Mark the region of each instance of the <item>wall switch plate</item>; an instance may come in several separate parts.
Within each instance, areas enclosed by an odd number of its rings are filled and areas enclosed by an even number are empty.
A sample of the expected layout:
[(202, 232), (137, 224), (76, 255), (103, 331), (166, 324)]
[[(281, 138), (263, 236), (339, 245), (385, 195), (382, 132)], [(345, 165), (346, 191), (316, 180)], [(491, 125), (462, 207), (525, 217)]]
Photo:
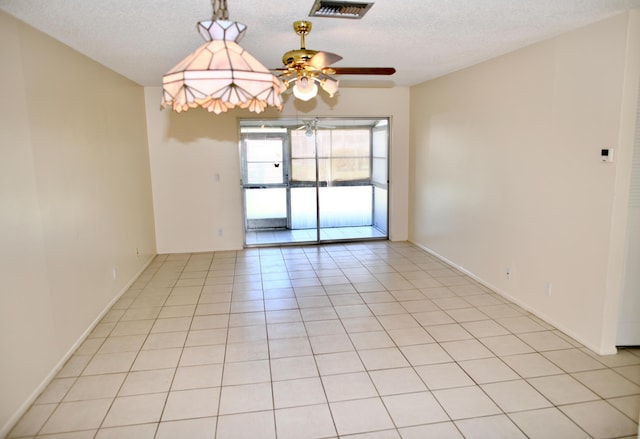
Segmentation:
[(600, 158), (601, 156), (601, 161), (606, 162), (613, 162), (614, 150), (610, 148), (603, 148), (605, 149), (601, 149)]

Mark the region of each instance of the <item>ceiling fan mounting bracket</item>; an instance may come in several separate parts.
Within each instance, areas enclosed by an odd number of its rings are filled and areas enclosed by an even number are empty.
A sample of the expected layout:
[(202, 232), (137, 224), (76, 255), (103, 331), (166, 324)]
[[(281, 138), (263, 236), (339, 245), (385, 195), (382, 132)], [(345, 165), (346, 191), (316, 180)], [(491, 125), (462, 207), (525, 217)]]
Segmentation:
[(305, 35), (309, 34), (312, 28), (312, 23), (308, 21), (301, 20), (299, 21), (295, 21), (293, 24), (294, 31), (303, 39)]
[(306, 49), (305, 39), (305, 35), (309, 34), (312, 28), (312, 23), (307, 21), (295, 21), (293, 24), (294, 31), (300, 36), (300, 45), (302, 51)]
[(293, 28), (297, 35), (299, 35), (301, 40), (300, 49), (297, 49), (286, 52), (283, 56), (282, 60), (284, 65), (293, 68), (300, 70), (318, 51), (314, 50), (306, 49), (305, 36), (309, 34), (312, 28), (312, 23), (304, 20), (300, 20), (293, 23)]

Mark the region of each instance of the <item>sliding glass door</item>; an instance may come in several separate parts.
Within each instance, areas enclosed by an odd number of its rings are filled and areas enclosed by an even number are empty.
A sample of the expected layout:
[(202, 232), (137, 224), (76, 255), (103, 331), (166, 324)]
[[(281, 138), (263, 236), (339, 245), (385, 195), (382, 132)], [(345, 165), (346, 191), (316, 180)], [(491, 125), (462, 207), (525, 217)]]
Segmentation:
[(308, 120), (241, 121), (241, 152), (243, 172), (243, 190), (245, 210), (245, 245), (253, 245), (320, 242), (387, 238), (388, 206), (387, 176), (388, 164), (388, 119), (330, 119), (316, 118)]

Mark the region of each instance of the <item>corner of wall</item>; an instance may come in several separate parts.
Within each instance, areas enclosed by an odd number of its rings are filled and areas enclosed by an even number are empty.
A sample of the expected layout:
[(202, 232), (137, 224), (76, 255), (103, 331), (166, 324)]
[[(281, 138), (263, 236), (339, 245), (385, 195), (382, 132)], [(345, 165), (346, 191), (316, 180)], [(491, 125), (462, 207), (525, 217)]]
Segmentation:
[(142, 267), (138, 271), (124, 286), (104, 308), (84, 332), (78, 338), (41, 382), (8, 420), (4, 425), (0, 426), (0, 438), (6, 437), (33, 403), (60, 371), (78, 348), (83, 343), (112, 307), (128, 290), (138, 278), (149, 266), (157, 256), (154, 254), (148, 256), (146, 261), (143, 261)]
[(629, 199), (635, 135), (637, 129), (636, 122), (638, 120), (640, 88), (640, 8), (628, 12), (626, 58), (620, 115), (618, 143), (616, 150), (616, 166), (615, 187), (611, 220), (610, 241), (606, 283), (603, 304), (604, 314), (602, 332), (601, 350), (608, 352), (614, 351), (617, 341), (618, 321), (621, 310), (622, 296), (624, 285), (625, 261), (629, 212)]

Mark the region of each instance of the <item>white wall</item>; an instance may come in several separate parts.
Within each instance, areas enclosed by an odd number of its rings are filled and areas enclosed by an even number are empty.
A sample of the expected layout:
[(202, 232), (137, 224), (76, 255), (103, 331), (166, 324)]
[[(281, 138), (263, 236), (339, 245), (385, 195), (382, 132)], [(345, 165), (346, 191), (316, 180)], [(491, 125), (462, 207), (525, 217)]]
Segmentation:
[[(243, 110), (233, 110), (226, 114), (216, 115), (201, 109), (195, 109), (179, 114), (172, 111), (159, 109), (161, 88), (146, 88), (147, 119), (158, 253), (188, 252), (237, 249), (243, 246), (243, 224), (238, 143), (239, 119), (248, 118), (306, 117), (310, 115), (331, 117), (362, 116), (391, 117), (390, 194), (390, 239), (395, 240), (406, 240), (408, 235), (407, 215), (408, 209), (408, 176), (407, 172), (409, 156), (409, 88), (369, 89), (343, 88), (333, 101), (321, 94), (318, 99), (305, 103), (291, 99), (289, 93), (282, 113), (271, 109), (259, 115)], [(218, 229), (223, 229), (223, 236), (218, 235)], [(216, 173), (220, 175), (220, 181), (215, 180)]]
[[(618, 324), (618, 329), (616, 337), (619, 346), (640, 345), (640, 223), (640, 93), (637, 93), (637, 112), (635, 120), (635, 132), (629, 194), (629, 204), (625, 254), (625, 266)], [(640, 28), (634, 37), (640, 40)]]
[[(635, 115), (635, 105), (631, 101), (638, 86), (639, 41), (634, 40), (639, 24), (637, 11), (601, 22), (415, 87), (411, 89), (411, 181), (409, 237), (412, 241), (447, 259), (571, 335), (599, 353), (615, 353), (615, 330), (619, 300), (633, 127), (628, 118)], [(600, 148), (616, 148), (615, 163), (600, 163)], [(545, 293), (547, 281), (553, 286), (550, 298)], [(513, 273), (510, 281), (506, 276), (507, 267)]]
[[(10, 17), (0, 11), (0, 97), (0, 272), (2, 287), (0, 303), (0, 438), (5, 434), (99, 316), (155, 254), (148, 154), (142, 88)], [(113, 267), (117, 269), (117, 279), (113, 280)]]

